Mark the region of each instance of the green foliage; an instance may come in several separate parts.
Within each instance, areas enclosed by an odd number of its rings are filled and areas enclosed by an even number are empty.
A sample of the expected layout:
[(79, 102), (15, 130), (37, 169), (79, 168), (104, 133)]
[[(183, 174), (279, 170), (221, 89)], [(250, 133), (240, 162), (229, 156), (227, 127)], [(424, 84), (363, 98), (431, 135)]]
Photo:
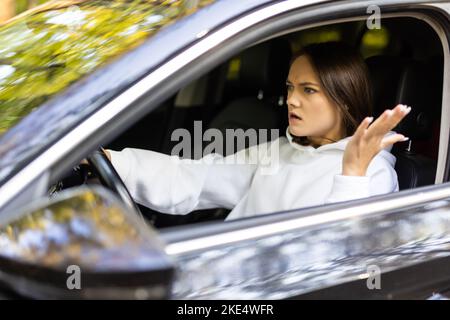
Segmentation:
[(23, 17), (0, 28), (0, 135), (35, 108), (82, 77), (90, 73), (108, 61), (139, 45), (143, 41), (163, 27), (207, 4), (213, 0), (186, 1), (128, 0), (78, 0), (76, 5), (63, 5), (72, 1), (61, 1), (49, 9), (30, 12)]
[(34, 5), (39, 5), (47, 2), (51, 0), (15, 0), (16, 8), (16, 14), (19, 14), (25, 11)]
[(16, 14), (22, 13), (24, 11), (28, 9), (29, 5), (28, 0), (16, 0)]

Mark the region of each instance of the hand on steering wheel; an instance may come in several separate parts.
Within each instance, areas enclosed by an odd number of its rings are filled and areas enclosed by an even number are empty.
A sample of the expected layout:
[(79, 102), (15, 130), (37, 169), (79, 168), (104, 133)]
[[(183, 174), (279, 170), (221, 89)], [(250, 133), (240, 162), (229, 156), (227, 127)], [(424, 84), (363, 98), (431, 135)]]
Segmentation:
[(87, 161), (92, 168), (102, 184), (117, 194), (127, 207), (139, 213), (141, 212), (138, 207), (133, 200), (131, 195), (120, 177), (117, 172), (112, 165), (110, 159), (103, 148), (101, 148), (93, 153), (93, 154), (86, 158)]

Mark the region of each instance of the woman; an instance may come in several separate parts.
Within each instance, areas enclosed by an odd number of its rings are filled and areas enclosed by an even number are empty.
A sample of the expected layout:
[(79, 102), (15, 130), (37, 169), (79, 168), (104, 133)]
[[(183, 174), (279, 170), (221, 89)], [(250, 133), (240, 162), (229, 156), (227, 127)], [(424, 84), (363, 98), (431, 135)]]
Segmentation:
[[(375, 121), (371, 117), (371, 93), (366, 66), (361, 57), (343, 43), (325, 43), (307, 46), (293, 59), (287, 81), (287, 99), (289, 123), (285, 137), (269, 143), (278, 158), (278, 169), (272, 174), (264, 174), (262, 164), (257, 160), (230, 164), (219, 155), (211, 154), (205, 157), (207, 161), (194, 162), (171, 157), (151, 151), (127, 148), (120, 152), (107, 150), (108, 156), (135, 200), (139, 203), (158, 211), (173, 214), (186, 214), (194, 210), (219, 207), (232, 209), (227, 220), (277, 211), (349, 200), (398, 191), (397, 175), (394, 170), (395, 158), (389, 151), (394, 143), (407, 140), (404, 136), (390, 131), (409, 113), (410, 108), (402, 105), (386, 111)], [(239, 152), (231, 157), (251, 159), (255, 146)], [(274, 152), (265, 156), (274, 157)]]

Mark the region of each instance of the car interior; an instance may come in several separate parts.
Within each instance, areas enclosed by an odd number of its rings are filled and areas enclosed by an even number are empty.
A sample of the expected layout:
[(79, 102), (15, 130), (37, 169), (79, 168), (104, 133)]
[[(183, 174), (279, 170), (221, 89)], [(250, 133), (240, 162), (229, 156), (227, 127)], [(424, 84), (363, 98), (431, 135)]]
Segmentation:
[[(442, 98), (443, 64), (443, 49), (438, 35), (426, 22), (414, 18), (400, 17), (383, 19), (380, 29), (368, 29), (365, 21), (355, 21), (322, 26), (289, 33), (251, 46), (184, 87), (117, 138), (104, 147), (119, 151), (127, 147), (147, 149), (169, 154), (177, 142), (171, 141), (171, 133), (178, 128), (184, 128), (193, 133), (194, 121), (202, 121), (203, 129), (216, 128), (222, 131), (226, 129), (279, 129), (280, 135), (285, 135), (287, 124), (287, 114), (285, 81), (287, 77), (291, 56), (303, 46), (314, 42), (343, 41), (359, 49), (369, 68), (374, 94), (374, 117), (400, 103), (413, 107), (411, 113), (394, 130), (410, 138), (407, 142), (397, 143), (392, 150), (397, 159), (395, 169), (398, 175), (400, 190), (434, 184), (438, 154), (440, 122)], [(230, 211), (222, 208), (197, 211), (184, 216), (165, 215), (140, 206), (141, 212), (158, 228), (212, 220), (223, 220)]]

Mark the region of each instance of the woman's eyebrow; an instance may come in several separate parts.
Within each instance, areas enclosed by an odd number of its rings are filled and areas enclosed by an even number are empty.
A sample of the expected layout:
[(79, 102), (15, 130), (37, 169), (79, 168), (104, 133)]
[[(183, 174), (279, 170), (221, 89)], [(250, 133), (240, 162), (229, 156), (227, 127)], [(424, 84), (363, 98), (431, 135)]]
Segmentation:
[(301, 86), (307, 86), (311, 85), (319, 87), (319, 84), (318, 84), (311, 82), (302, 82), (298, 84)]
[[(297, 85), (303, 86), (307, 86), (311, 85), (315, 86), (320, 87), (319, 84), (317, 84), (312, 82), (306, 81), (308, 82), (301, 82)], [(292, 84), (293, 83), (289, 80), (286, 80), (287, 85), (288, 84)]]

